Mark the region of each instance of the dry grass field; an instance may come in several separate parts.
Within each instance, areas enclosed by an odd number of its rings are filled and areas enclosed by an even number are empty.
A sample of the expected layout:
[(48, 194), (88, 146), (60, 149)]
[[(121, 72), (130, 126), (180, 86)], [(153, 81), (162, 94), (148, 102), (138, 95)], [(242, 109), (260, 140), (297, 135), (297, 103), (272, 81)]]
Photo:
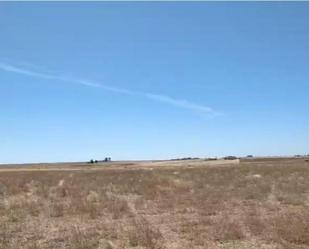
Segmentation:
[(0, 169), (0, 249), (122, 249), (126, 248), (147, 249), (186, 249), (197, 248), (226, 249), (230, 248), (241, 249), (268, 249), (272, 248), (301, 249), (309, 248), (309, 163), (302, 159), (250, 159), (238, 161), (208, 162), (200, 160), (192, 161), (177, 161), (133, 163), (111, 163), (93, 166), (80, 164), (62, 165), (13, 167), (9, 166)]

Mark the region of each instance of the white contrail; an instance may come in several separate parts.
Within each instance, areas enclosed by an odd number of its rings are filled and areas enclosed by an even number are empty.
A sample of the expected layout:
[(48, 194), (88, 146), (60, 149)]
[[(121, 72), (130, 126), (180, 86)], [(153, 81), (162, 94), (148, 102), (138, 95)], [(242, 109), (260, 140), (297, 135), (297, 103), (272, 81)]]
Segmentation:
[(101, 84), (99, 82), (83, 79), (68, 77), (62, 75), (58, 75), (29, 70), (22, 68), (10, 65), (10, 64), (0, 62), (0, 69), (7, 72), (19, 74), (49, 80), (55, 80), (82, 85), (89, 87), (100, 88), (103, 90), (122, 94), (139, 96), (147, 98), (151, 100), (159, 102), (164, 103), (178, 107), (200, 113), (204, 113), (213, 115), (217, 115), (218, 113), (209, 107), (197, 104), (184, 99), (178, 99), (168, 96), (160, 94), (156, 94), (147, 92), (142, 92), (129, 90), (116, 87), (109, 86)]
[(184, 108), (198, 111), (203, 112), (214, 112), (214, 110), (212, 108), (205, 106), (193, 103), (188, 101), (184, 99), (183, 100), (179, 99), (172, 98), (172, 97), (159, 94), (145, 93), (144, 93), (146, 97), (157, 101), (166, 103), (172, 105)]

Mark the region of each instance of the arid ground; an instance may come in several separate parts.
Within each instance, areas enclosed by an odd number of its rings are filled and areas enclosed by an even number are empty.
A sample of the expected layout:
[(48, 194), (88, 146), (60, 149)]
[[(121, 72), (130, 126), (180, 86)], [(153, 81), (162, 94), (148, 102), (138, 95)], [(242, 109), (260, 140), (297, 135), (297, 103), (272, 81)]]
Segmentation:
[(95, 165), (85, 164), (69, 164), (10, 166), (0, 166), (0, 249), (122, 249), (126, 248), (171, 249), (186, 249), (197, 248), (224, 249), (233, 248), (268, 249), (272, 248), (301, 249), (309, 248), (309, 163), (303, 158), (287, 159), (252, 159), (229, 161), (212, 161), (196, 160), (180, 161), (103, 163)]

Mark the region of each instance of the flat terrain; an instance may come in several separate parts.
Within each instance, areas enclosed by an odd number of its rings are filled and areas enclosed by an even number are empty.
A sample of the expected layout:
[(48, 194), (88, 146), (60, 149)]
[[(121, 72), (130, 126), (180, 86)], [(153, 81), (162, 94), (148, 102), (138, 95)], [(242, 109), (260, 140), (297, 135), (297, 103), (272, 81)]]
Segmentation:
[(18, 165), (0, 165), (0, 249), (122, 249), (126, 248), (147, 249), (187, 249), (196, 248), (225, 249), (229, 248), (240, 249), (268, 249), (272, 248), (297, 249), (309, 249), (309, 162), (302, 158), (259, 159), (206, 161), (202, 160), (126, 162), (114, 162), (91, 165), (79, 163)]

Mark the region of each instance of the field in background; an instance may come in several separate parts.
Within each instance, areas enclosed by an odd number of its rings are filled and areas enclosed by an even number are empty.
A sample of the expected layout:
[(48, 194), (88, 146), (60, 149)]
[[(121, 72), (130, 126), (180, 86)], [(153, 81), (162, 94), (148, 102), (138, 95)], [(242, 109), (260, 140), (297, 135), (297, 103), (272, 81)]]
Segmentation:
[(198, 248), (223, 249), (268, 248), (304, 249), (309, 248), (309, 162), (301, 159), (252, 159), (237, 161), (205, 161), (201, 160), (183, 161), (106, 163), (93, 166), (88, 164), (38, 165), (24, 167), (14, 166), (7, 166), (0, 169), (0, 249), (112, 249), (136, 248), (161, 249), (178, 249)]

